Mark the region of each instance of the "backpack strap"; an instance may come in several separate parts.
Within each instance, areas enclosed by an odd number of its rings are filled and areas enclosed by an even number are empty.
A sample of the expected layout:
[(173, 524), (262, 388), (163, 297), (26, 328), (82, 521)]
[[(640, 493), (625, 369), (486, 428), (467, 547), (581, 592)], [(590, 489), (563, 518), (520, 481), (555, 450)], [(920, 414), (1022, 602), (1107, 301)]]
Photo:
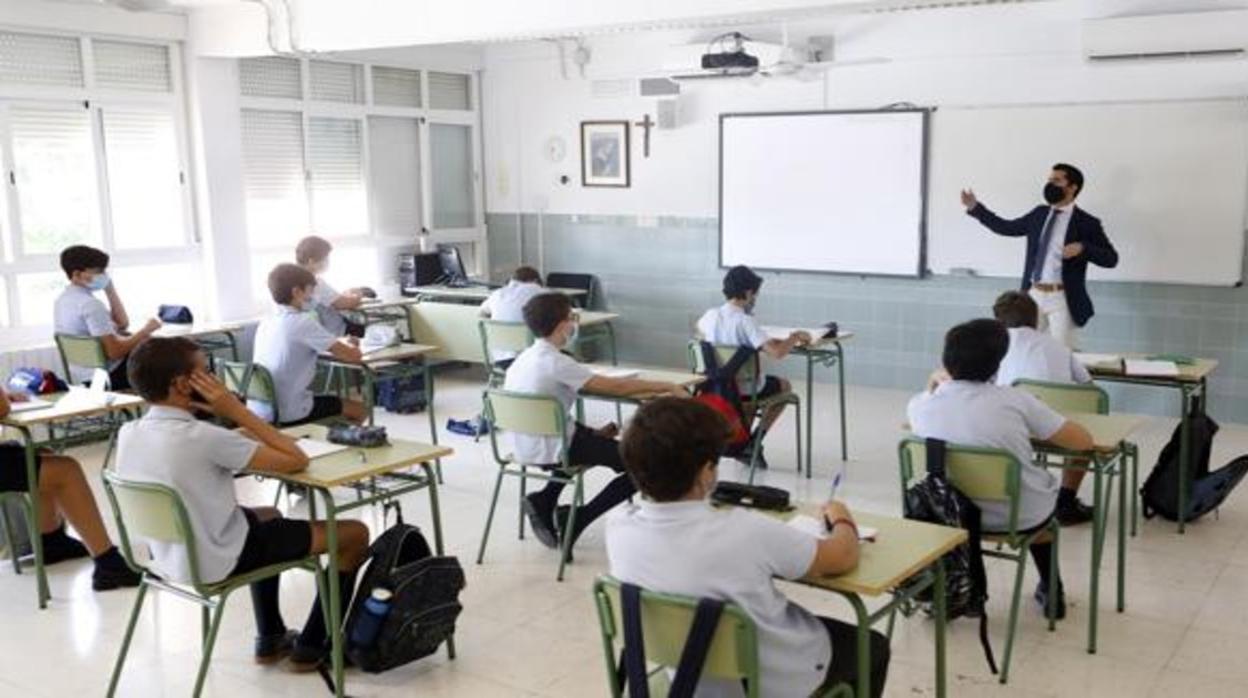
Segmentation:
[(619, 670), (624, 674), (622, 683), (627, 687), (630, 698), (649, 698), (644, 642), (641, 630), (640, 587), (625, 582), (621, 587), (621, 596), (624, 644)]
[(988, 619), (986, 609), (988, 597), (988, 586), (982, 548), (982, 513), (979, 507), (961, 492), (956, 492), (961, 500), (963, 525), (968, 533), (968, 555), (969, 569), (974, 596), (980, 601), (979, 636), (981, 645), (992, 674), (997, 675), (998, 669), (992, 647), (988, 635)]
[(927, 438), (924, 440), (926, 452), (926, 471), (931, 475), (943, 479), (947, 479), (946, 462), (946, 449), (947, 443), (943, 440), (932, 438)]
[(698, 603), (690, 630), (687, 636), (668, 698), (691, 698), (695, 690), (724, 607), (724, 602), (703, 597)]

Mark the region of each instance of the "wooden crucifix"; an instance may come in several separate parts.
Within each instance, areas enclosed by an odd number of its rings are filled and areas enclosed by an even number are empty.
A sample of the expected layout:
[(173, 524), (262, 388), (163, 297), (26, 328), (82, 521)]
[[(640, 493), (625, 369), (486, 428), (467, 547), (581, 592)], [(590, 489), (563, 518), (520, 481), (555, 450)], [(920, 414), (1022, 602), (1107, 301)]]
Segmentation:
[(643, 154), (647, 159), (650, 155), (650, 141), (651, 129), (656, 126), (656, 122), (652, 121), (649, 114), (646, 113), (642, 121), (635, 122), (635, 125), (643, 129)]

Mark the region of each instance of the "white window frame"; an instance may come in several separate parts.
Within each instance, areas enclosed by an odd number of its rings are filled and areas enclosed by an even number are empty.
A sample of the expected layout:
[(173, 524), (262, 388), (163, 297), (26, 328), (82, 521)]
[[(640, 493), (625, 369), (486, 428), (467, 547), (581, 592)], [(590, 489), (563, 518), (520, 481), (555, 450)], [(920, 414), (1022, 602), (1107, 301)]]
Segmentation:
[[(479, 75), (476, 71), (438, 70), (468, 75), (471, 109), (466, 111), (429, 109), (429, 69), (351, 61), (336, 61), (362, 66), (364, 101), (358, 104), (318, 100), (310, 98), (310, 60), (326, 61), (330, 59), (318, 57), (314, 59), (301, 58), (302, 99), (247, 96), (239, 89), (240, 109), (298, 111), (303, 118), (305, 178), (310, 178), (309, 121), (312, 117), (348, 118), (362, 121), (361, 159), (365, 190), (370, 204), (366, 209), (367, 235), (327, 236), (335, 245), (347, 248), (368, 247), (378, 250), (380, 260), (402, 249), (410, 250), (417, 244), (416, 231), (410, 236), (381, 234), (377, 229), (371, 206), (372, 177), (370, 116), (412, 118), (417, 123), (420, 154), (421, 223), (433, 243), (472, 243), (474, 247), (474, 274), (484, 274), (489, 270), (488, 244), (485, 226), (484, 197), (482, 178), (482, 135), (478, 87)], [(432, 169), (429, 144), (431, 124), (467, 125), (471, 129), (474, 221), (470, 227), (435, 229), (432, 222)], [(373, 105), (373, 66), (395, 67), (420, 71), (421, 108)], [(249, 230), (249, 250), (259, 254), (273, 254), (287, 251), (287, 245), (252, 245)], [(312, 213), (311, 189), (309, 185), (305, 190), (308, 197), (309, 221)], [(383, 267), (382, 277), (389, 275)]]
[[(24, 254), (23, 243), (17, 191), (11, 174), (16, 171), (7, 111), (11, 105), (49, 105), (86, 104), (89, 113), (96, 168), (96, 180), (102, 248), (110, 253), (110, 268), (164, 264), (198, 264), (203, 272), (201, 242), (196, 224), (181, 42), (139, 39), (123, 36), (91, 35), (40, 28), (33, 33), (73, 37), (79, 41), (83, 67), (83, 88), (53, 87), (0, 83), (0, 162), (3, 191), (0, 204), (6, 235), (0, 242), (0, 277), (3, 281), (9, 322), (0, 329), (0, 349), (23, 347), (36, 340), (50, 344), (49, 329), (52, 323), (52, 309), (48, 308), (47, 323), (21, 325), (19, 276), (38, 273), (59, 272), (59, 254)], [(115, 248), (111, 219), (102, 112), (111, 109), (166, 109), (173, 117), (178, 152), (183, 210), (182, 236), (170, 240), (168, 246), (119, 250)], [(130, 91), (95, 86), (92, 40), (115, 40), (163, 46), (168, 52), (170, 63), (171, 91), (167, 92)], [(28, 28), (0, 25), (2, 31), (30, 32)]]

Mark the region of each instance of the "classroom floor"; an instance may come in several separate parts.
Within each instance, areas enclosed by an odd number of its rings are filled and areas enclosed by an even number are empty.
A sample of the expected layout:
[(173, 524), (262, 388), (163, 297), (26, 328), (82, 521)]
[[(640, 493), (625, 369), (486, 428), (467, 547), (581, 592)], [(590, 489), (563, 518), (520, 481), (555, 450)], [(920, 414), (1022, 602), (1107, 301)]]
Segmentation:
[[(1165, 696), (1181, 693), (1208, 698), (1245, 695), (1248, 666), (1241, 658), (1248, 633), (1248, 500), (1240, 491), (1214, 519), (1197, 522), (1180, 538), (1170, 523), (1148, 520), (1128, 545), (1128, 612), (1113, 611), (1113, 543), (1107, 545), (1103, 571), (1099, 654), (1085, 653), (1089, 527), (1069, 528), (1062, 537), (1061, 562), (1071, 611), (1055, 633), (1048, 633), (1037, 606), (1029, 600), (1036, 574), (1029, 567), (1010, 684), (999, 686), (983, 661), (975, 622), (963, 620), (949, 626), (949, 696)], [(487, 443), (442, 433), (457, 454), (443, 463), (446, 483), (440, 491), (449, 553), (458, 555), (468, 575), (457, 639), (459, 658), (448, 662), (444, 652), (382, 675), (348, 672), (348, 692), (354, 696), (606, 696), (603, 656), (589, 590), (594, 577), (607, 569), (601, 522), (582, 537), (565, 583), (555, 583), (556, 555), (531, 537), (516, 540), (516, 482), (506, 484), (484, 566), (474, 563), (495, 471)], [(8, 564), (0, 565), (0, 695), (30, 697), (102, 694), (135, 594), (131, 591), (92, 593), (89, 563), (69, 562), (49, 568), (53, 601), (45, 612), (36, 609), (33, 575), (15, 576)], [(123, 697), (189, 695), (198, 659), (199, 612), (192, 604), (158, 593), (145, 606), (119, 692)], [(850, 387), (850, 462), (843, 494), (853, 508), (888, 513), (899, 511), (895, 448), (907, 395), (901, 391)], [(251, 659), (253, 629), (247, 593), (239, 592), (230, 600), (204, 695), (226, 697), (328, 695), (319, 677), (256, 666)], [(792, 422), (786, 418), (769, 438), (767, 483), (791, 489), (796, 499), (816, 500), (825, 496), (838, 453), (833, 386), (819, 385), (816, 397), (816, 478), (794, 480)], [(898, 620), (886, 696), (933, 695), (933, 624), (918, 617)], [(437, 406), (440, 421), (474, 415), (480, 396), (480, 374), (468, 370), (439, 376)], [(989, 560), (991, 636), (1001, 658), (1012, 568)], [(287, 623), (301, 624), (314, 592), (308, 574), (290, 573), (282, 585)], [(833, 595), (786, 585), (793, 597), (820, 614), (849, 618), (849, 606)], [(1146, 472), (1176, 420), (1150, 419), (1137, 436)], [(1224, 425), (1215, 445), (1215, 465), (1248, 450), (1248, 426)], [(393, 435), (427, 440), (427, 416), (381, 415)], [(240, 480), (240, 500), (258, 504), (272, 501), (272, 485)], [(403, 501), (408, 520), (428, 527), (427, 498), (421, 492)], [(95, 484), (103, 448), (75, 450)], [(598, 423), (615, 417), (609, 405), (590, 404), (590, 422)], [(739, 478), (745, 469), (725, 460), (720, 477)], [(596, 473), (588, 487), (591, 494), (606, 477)], [(381, 521), (369, 519), (376, 535)]]

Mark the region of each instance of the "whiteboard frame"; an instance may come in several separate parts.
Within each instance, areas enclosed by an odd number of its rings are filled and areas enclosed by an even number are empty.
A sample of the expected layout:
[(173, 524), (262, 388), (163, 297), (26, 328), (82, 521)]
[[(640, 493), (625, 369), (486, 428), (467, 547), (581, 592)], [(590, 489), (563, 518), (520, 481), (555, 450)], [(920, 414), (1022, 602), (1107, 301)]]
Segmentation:
[(920, 204), (918, 234), (919, 238), (917, 267), (914, 274), (874, 273), (820, 269), (752, 267), (760, 271), (781, 273), (788, 272), (857, 277), (873, 277), (922, 280), (932, 274), (928, 268), (928, 239), (927, 234), (931, 114), (935, 111), (935, 107), (907, 107), (903, 108), (828, 110), (771, 111), (761, 112), (723, 112), (719, 114), (718, 135), (717, 229), (718, 240), (717, 251), (719, 269), (726, 269), (723, 252), (723, 197), (724, 175), (723, 169), (724, 123), (726, 119), (733, 118), (867, 114), (911, 114), (918, 113), (922, 115), (922, 141), (920, 171)]

